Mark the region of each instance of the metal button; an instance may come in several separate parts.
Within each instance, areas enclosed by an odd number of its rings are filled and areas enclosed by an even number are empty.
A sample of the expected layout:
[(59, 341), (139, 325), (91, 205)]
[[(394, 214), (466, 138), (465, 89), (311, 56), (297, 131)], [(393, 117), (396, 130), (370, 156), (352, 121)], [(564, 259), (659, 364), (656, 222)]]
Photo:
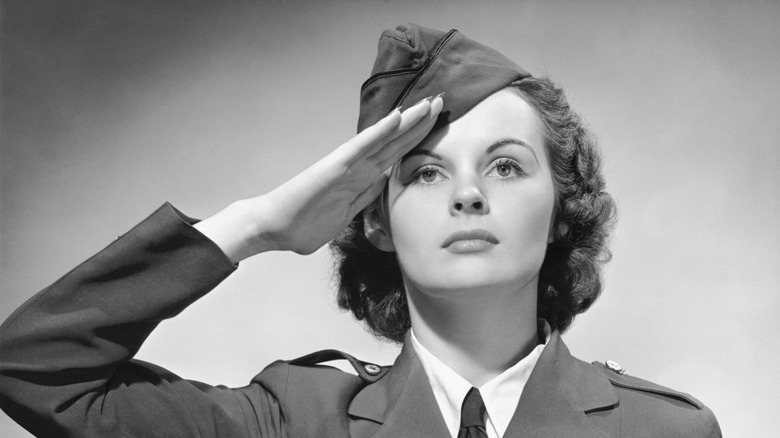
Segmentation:
[(610, 360), (606, 360), (605, 364), (607, 368), (616, 373), (621, 375), (625, 373), (625, 369), (618, 363), (614, 361)]
[(379, 374), (381, 372), (381, 368), (377, 365), (373, 364), (364, 364), (364, 368), (366, 372), (370, 375), (375, 376)]

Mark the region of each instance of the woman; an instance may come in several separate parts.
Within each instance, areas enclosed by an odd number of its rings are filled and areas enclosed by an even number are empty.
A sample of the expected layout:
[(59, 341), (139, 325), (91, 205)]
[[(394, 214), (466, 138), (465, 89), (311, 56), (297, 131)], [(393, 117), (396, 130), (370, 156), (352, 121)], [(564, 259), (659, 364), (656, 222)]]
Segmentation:
[[(362, 87), (359, 134), (298, 176), (266, 195), (239, 201), (200, 223), (184, 216), (168, 205), (23, 305), (3, 325), (0, 333), (3, 410), (38, 436), (493, 436), (720, 436), (713, 413), (692, 397), (623, 374), (618, 365), (587, 364), (572, 357), (559, 337), (577, 313), (586, 310), (599, 293), (598, 264), (606, 258), (605, 239), (614, 208), (600, 175), (598, 153), (558, 88), (546, 80), (536, 79), (500, 54), (460, 34), (407, 25), (383, 33), (373, 74)], [(269, 366), (244, 388), (230, 389), (184, 380), (163, 369), (131, 358), (157, 323), (176, 314), (224, 280), (241, 260), (271, 249), (309, 254), (339, 234), (332, 244), (339, 256), (341, 286), (338, 301), (379, 335), (405, 345), (393, 367), (380, 367), (332, 350)], [(355, 368), (357, 376), (317, 364), (334, 359), (347, 359)]]

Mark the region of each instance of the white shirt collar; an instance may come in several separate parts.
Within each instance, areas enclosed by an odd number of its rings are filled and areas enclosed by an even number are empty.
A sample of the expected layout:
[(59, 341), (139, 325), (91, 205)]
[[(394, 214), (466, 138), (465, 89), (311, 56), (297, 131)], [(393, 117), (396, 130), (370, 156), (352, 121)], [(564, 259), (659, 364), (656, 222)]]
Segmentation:
[[(545, 334), (545, 342), (536, 346), (529, 354), (514, 365), (478, 388), (485, 404), (487, 413), (486, 427), (489, 438), (500, 438), (504, 434), (515, 411), (525, 385), (531, 373), (551, 335), (550, 325), (544, 320), (539, 318), (539, 330)], [(461, 406), (464, 398), (473, 385), (458, 374), (424, 347), (417, 339), (412, 329), (411, 336), (412, 345), (422, 364), (431, 385), (433, 392), (451, 436), (457, 437), (460, 421)]]

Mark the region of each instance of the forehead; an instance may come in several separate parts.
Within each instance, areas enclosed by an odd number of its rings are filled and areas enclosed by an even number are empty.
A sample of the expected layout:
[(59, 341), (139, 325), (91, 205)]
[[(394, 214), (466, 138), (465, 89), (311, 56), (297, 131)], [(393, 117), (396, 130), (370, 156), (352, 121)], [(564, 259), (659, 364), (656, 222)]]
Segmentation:
[(468, 147), (481, 148), (489, 146), (496, 140), (506, 138), (517, 138), (528, 144), (539, 153), (544, 151), (543, 128), (536, 111), (515, 92), (504, 88), (485, 99), (460, 118), (431, 134), (419, 145), (415, 149), (421, 149), (445, 153), (450, 149)]

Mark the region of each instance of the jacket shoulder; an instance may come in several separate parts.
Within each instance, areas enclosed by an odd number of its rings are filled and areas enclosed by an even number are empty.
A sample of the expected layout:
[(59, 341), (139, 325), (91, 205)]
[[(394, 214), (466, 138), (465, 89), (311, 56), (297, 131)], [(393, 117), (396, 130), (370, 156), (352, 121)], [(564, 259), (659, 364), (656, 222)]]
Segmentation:
[[(348, 427), (348, 408), (356, 393), (366, 386), (378, 380), (385, 375), (390, 368), (359, 360), (350, 355), (337, 350), (322, 350), (293, 360), (285, 361), (277, 361), (268, 366), (252, 380), (252, 384), (258, 384), (271, 394), (278, 402), (290, 436), (346, 436)], [(324, 363), (343, 359), (348, 362), (357, 374), (350, 373)]]
[[(322, 350), (291, 360), (278, 360), (267, 367), (253, 379), (253, 383), (259, 383), (274, 394), (281, 401), (290, 394), (291, 388), (301, 388), (308, 391), (319, 390), (328, 392), (357, 390), (380, 379), (390, 370), (391, 366), (382, 366), (359, 360), (349, 354), (336, 350)], [(356, 374), (349, 373), (333, 366), (325, 365), (325, 363), (340, 360), (347, 361)]]
[(591, 363), (604, 374), (611, 383), (615, 387), (627, 390), (639, 391), (676, 401), (683, 402), (697, 409), (701, 409), (704, 407), (703, 403), (691, 395), (684, 392), (679, 391), (627, 374), (620, 365), (613, 361), (607, 361), (606, 363), (596, 362)]
[(592, 363), (609, 381), (619, 396), (618, 408), (621, 412), (622, 431), (631, 431), (631, 436), (669, 436), (692, 437), (721, 437), (720, 428), (712, 411), (699, 400), (690, 394), (672, 389), (641, 378), (626, 374), (625, 370), (615, 362), (607, 361), (606, 363), (596, 362)]

